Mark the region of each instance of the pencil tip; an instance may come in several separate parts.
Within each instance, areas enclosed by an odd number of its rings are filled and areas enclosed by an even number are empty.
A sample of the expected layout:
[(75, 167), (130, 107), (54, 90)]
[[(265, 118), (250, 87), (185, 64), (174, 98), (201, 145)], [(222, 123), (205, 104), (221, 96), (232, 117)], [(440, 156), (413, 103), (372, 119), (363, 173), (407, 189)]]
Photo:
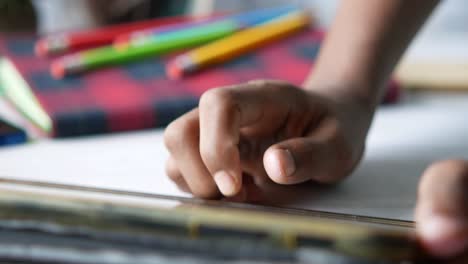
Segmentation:
[(54, 61), (56, 62), (52, 62), (51, 67), (51, 75), (56, 79), (63, 79), (65, 76), (65, 68), (63, 64), (59, 61)]
[(36, 56), (40, 57), (44, 57), (47, 56), (48, 52), (48, 48), (47, 41), (44, 39), (40, 39), (42, 40), (38, 40), (35, 45), (35, 52)]
[(119, 37), (118, 37), (114, 40), (113, 45), (114, 48), (119, 51), (126, 50), (129, 46), (130, 45), (129, 38), (126, 36), (121, 36)]
[(183, 70), (176, 64), (178, 63), (169, 63), (166, 68), (166, 72), (169, 78), (170, 79), (174, 80), (181, 79), (183, 76)]

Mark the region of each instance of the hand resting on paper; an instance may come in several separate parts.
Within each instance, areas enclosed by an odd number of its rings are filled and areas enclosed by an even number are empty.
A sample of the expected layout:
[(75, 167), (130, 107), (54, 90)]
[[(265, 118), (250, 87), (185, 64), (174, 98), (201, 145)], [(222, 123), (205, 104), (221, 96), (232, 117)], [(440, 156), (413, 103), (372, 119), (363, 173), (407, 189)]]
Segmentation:
[(260, 80), (234, 86), (213, 89), (203, 95), (198, 108), (188, 113), (169, 125), (165, 133), (165, 142), (171, 156), (167, 163), (167, 174), (182, 190), (189, 191), (199, 197), (210, 198), (218, 197), (220, 192), (225, 196), (236, 196), (245, 199), (247, 188), (243, 188), (243, 178), (251, 177), (258, 187), (269, 181), (284, 185), (295, 184), (311, 180), (323, 183), (336, 182), (349, 174), (359, 161), (363, 153), (365, 138), (370, 118), (356, 102), (323, 95), (310, 89), (304, 90), (283, 82)]
[[(322, 183), (333, 183), (347, 176), (358, 163), (364, 150), (364, 142), (371, 116), (356, 102), (339, 100), (310, 90), (302, 90), (287, 83), (275, 81), (255, 81), (235, 86), (219, 88), (211, 91), (203, 96), (199, 107), (172, 123), (166, 130), (165, 141), (171, 155), (167, 163), (167, 172), (170, 178), (183, 190), (205, 198), (232, 196), (239, 200), (245, 200), (257, 196), (264, 182), (273, 182), (284, 185), (295, 184), (307, 181), (314, 181)], [(424, 173), (420, 184), (416, 212), (417, 230), (421, 236), (423, 245), (437, 257), (448, 258), (462, 254), (468, 245), (468, 161), (448, 160), (434, 163)], [(468, 255), (445, 263), (467, 263)], [(229, 175), (216, 178), (220, 171)], [(252, 188), (251, 181), (260, 188)]]
[[(310, 78), (304, 85), (307, 89), (299, 89), (289, 84), (275, 81), (259, 81), (211, 90), (203, 95), (199, 107), (173, 122), (166, 130), (165, 141), (170, 153), (167, 165), (168, 176), (182, 189), (200, 197), (213, 198), (221, 195), (243, 199), (249, 198), (250, 193), (246, 185), (252, 178), (255, 186), (262, 186), (264, 182), (286, 185), (310, 181), (332, 183), (346, 177), (360, 161), (372, 116), (383, 92), (384, 85), (407, 46), (439, 1), (409, 1), (405, 0), (377, 1), (356, 0), (342, 2), (321, 49)], [(442, 259), (442, 263), (468, 263), (468, 161), (448, 160), (431, 165), (423, 175), (420, 185), (416, 213), (417, 230), (423, 244), (429, 253)]]

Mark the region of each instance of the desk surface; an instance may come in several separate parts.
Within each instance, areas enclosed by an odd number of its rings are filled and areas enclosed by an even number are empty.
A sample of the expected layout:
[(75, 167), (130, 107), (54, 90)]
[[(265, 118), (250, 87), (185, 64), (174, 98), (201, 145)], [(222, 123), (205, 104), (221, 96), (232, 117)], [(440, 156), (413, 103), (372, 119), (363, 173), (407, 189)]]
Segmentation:
[[(411, 219), (416, 197), (417, 182), (424, 168), (434, 160), (450, 158), (468, 158), (468, 94), (436, 96), (424, 94), (413, 94), (407, 96), (404, 102), (398, 105), (381, 107), (377, 114), (369, 136), (366, 154), (363, 162), (351, 177), (334, 187), (320, 187), (309, 184), (292, 187), (282, 187), (276, 190), (279, 194), (271, 197), (271, 203), (281, 206), (322, 210), (363, 215), (404, 219)], [(166, 177), (164, 171), (164, 160), (168, 157), (162, 141), (162, 130), (149, 131), (65, 140), (46, 140), (21, 146), (0, 149), (0, 176), (72, 184), (174, 195), (182, 195)]]

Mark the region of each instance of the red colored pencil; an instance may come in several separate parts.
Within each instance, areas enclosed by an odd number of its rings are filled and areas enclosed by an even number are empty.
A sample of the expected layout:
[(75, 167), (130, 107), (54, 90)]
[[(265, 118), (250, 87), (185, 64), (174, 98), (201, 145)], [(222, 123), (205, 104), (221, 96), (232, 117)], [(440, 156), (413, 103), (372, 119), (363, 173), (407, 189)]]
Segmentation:
[(139, 30), (178, 23), (190, 21), (194, 19), (192, 16), (175, 16), (142, 21), (115, 25), (89, 30), (58, 34), (50, 35), (38, 40), (35, 47), (35, 51), (38, 56), (56, 55), (62, 53), (84, 49), (97, 46), (111, 44), (117, 36)]

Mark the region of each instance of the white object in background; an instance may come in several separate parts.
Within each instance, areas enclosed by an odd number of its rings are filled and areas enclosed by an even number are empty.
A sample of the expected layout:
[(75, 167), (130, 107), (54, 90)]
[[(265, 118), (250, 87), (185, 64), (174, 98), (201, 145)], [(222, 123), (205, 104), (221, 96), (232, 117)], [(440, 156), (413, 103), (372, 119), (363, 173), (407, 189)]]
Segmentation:
[(39, 32), (43, 34), (73, 29), (80, 29), (92, 27), (102, 24), (103, 20), (96, 12), (94, 1), (84, 0), (65, 1), (61, 0), (34, 0), (33, 2), (38, 18)]
[(228, 0), (193, 0), (193, 10), (203, 10), (203, 13), (219, 11), (238, 11), (269, 7), (277, 5), (294, 4), (304, 7), (313, 11), (313, 15), (315, 19), (316, 24), (321, 27), (325, 27), (329, 25), (333, 19), (336, 7), (339, 1), (335, 0), (322, 1), (320, 0), (249, 0), (251, 1), (243, 0), (234, 1)]
[(37, 139), (44, 136), (42, 132), (17, 111), (10, 102), (1, 95), (0, 96), (0, 118), (19, 128), (24, 129), (27, 133), (28, 137), (33, 140)]
[(468, 8), (466, 8), (466, 1), (462, 0), (447, 0), (441, 2), (429, 19), (409, 48), (403, 59), (403, 63), (423, 62), (452, 63), (468, 63)]
[(468, 90), (468, 10), (466, 7), (466, 1), (460, 0), (449, 0), (447, 1), (441, 1), (439, 6), (408, 49), (401, 61), (395, 72), (395, 76), (405, 87), (414, 88), (450, 89), (455, 90), (459, 89)]
[(144, 0), (108, 0), (104, 1), (88, 0), (75, 0), (71, 1), (55, 0), (34, 0), (32, 2), (38, 15), (39, 25), (39, 32), (43, 34), (58, 32), (69, 30), (76, 30), (94, 27), (105, 24), (108, 19), (123, 14), (133, 7), (141, 3)]

